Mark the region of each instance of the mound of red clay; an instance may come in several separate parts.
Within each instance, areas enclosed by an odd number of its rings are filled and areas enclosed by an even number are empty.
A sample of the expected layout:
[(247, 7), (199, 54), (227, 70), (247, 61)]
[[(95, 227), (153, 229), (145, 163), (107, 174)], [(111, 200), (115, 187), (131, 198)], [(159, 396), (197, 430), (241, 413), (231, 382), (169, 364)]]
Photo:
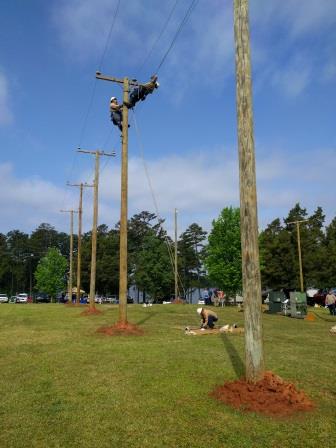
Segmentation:
[(102, 311), (101, 311), (94, 307), (95, 308), (89, 308), (82, 312), (81, 315), (84, 316), (93, 315), (97, 315), (102, 314)]
[(171, 303), (176, 304), (183, 304), (185, 303), (184, 300), (180, 299), (181, 298), (177, 298), (171, 301), (173, 302)]
[(124, 324), (120, 323), (116, 323), (116, 324), (110, 327), (102, 327), (98, 329), (97, 328), (97, 332), (105, 334), (111, 336), (134, 335), (139, 336), (143, 335), (144, 333), (142, 329), (136, 325), (128, 323)]
[(266, 372), (263, 379), (254, 384), (249, 383), (244, 379), (237, 380), (217, 387), (210, 395), (223, 402), (237, 409), (248, 412), (254, 412), (274, 416), (284, 417), (299, 412), (306, 411), (310, 411), (314, 408), (314, 404), (302, 391), (298, 391), (292, 383), (286, 382), (278, 376), (270, 372)]

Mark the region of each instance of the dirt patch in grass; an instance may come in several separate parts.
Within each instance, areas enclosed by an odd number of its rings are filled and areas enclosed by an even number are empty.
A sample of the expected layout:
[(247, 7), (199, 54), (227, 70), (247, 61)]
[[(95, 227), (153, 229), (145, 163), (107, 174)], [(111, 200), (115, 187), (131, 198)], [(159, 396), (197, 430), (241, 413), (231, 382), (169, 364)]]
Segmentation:
[(109, 327), (102, 327), (98, 329), (97, 330), (98, 333), (102, 333), (109, 336), (120, 336), (124, 335), (141, 336), (145, 333), (144, 332), (141, 328), (134, 324), (128, 323), (128, 322), (124, 324), (119, 322), (114, 325)]
[(102, 314), (102, 311), (101, 311), (94, 307), (95, 308), (89, 308), (85, 310), (81, 313), (81, 316), (98, 315)]
[(87, 306), (87, 305), (80, 303), (79, 304), (75, 303), (65, 303), (64, 306), (69, 307), (82, 307)]
[(244, 379), (240, 379), (217, 387), (210, 395), (219, 400), (244, 412), (255, 412), (276, 417), (285, 417), (300, 412), (314, 410), (314, 403), (307, 397), (303, 391), (297, 390), (294, 384), (286, 382), (278, 376), (270, 372), (266, 372), (263, 379), (254, 384), (249, 383)]
[(176, 299), (172, 300), (172, 304), (185, 304), (185, 301), (179, 298), (174, 298)]

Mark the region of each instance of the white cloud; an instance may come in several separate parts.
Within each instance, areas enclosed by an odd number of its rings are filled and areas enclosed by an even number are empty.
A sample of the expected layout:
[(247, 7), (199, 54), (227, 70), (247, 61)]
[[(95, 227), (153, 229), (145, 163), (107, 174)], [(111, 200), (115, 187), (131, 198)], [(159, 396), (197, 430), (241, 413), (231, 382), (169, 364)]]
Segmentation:
[(288, 0), (284, 1), (272, 0), (254, 0), (250, 5), (252, 19), (261, 24), (267, 24), (273, 28), (275, 24), (280, 23), (285, 26), (292, 37), (297, 37), (320, 30), (325, 31), (327, 27), (332, 26), (336, 21), (336, 4), (334, 0), (325, 0), (321, 1), (315, 0)]
[(0, 71), (0, 125), (4, 125), (9, 124), (13, 121), (13, 116), (10, 107), (10, 102), (8, 84), (7, 79), (4, 74)]
[(295, 97), (301, 94), (307, 87), (312, 79), (312, 67), (310, 61), (304, 58), (300, 57), (293, 60), (288, 64), (285, 64), (282, 70), (274, 70), (272, 74), (271, 81), (273, 86), (279, 86), (287, 95), (291, 97)]
[[(70, 204), (64, 203), (65, 193), (65, 189), (60, 188), (48, 181), (44, 180), (39, 177), (26, 178), (14, 175), (12, 164), (2, 164), (0, 167), (0, 206), (3, 211), (1, 221), (0, 231), (5, 232), (14, 229), (31, 230), (42, 222), (48, 222), (59, 225), (64, 221), (59, 210)], [(66, 227), (61, 226), (62, 230)]]
[(288, 0), (284, 1), (270, 0), (256, 0), (251, 3), (251, 8), (253, 47), (253, 55), (257, 55), (253, 67), (257, 74), (256, 78), (259, 85), (269, 84), (288, 96), (293, 97), (300, 95), (317, 82), (329, 81), (334, 75), (334, 51), (328, 51), (331, 42), (335, 42), (336, 4), (335, 0), (325, 0), (321, 1), (313, 0)]
[[(238, 163), (236, 150), (210, 149), (206, 152), (197, 152), (156, 159), (147, 162), (149, 177), (160, 215), (166, 219), (166, 228), (172, 236), (174, 208), (179, 209), (180, 232), (193, 222), (197, 222), (206, 229), (210, 229), (212, 220), (217, 217), (224, 206), (239, 206), (238, 175)], [(267, 151), (257, 148), (257, 176), (259, 223), (262, 228), (277, 217), (284, 218), (297, 201), (311, 213), (321, 205), (329, 220), (335, 216), (334, 193), (335, 189), (333, 176), (325, 175), (336, 171), (336, 150), (312, 151), (304, 153), (288, 153), (282, 150)], [(42, 222), (48, 222), (58, 229), (68, 231), (68, 219), (58, 211), (62, 208), (78, 207), (78, 192), (74, 189), (66, 190), (40, 178), (24, 178), (15, 176), (9, 164), (0, 165), (0, 207), (7, 212), (3, 214), (0, 231), (4, 232), (16, 228), (30, 231)], [(115, 162), (102, 169), (100, 184), (99, 221), (113, 228), (120, 216), (120, 168)], [(141, 158), (131, 158), (129, 162), (129, 216), (144, 210), (157, 212)], [(84, 198), (84, 231), (90, 231), (92, 223), (92, 189), (85, 189)], [(93, 172), (83, 173), (84, 178), (90, 178)]]

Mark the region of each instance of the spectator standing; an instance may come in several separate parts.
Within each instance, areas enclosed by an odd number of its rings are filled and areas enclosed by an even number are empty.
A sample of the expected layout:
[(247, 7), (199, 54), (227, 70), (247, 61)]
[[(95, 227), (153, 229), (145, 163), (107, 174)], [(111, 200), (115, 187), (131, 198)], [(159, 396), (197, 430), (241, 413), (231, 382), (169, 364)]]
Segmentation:
[(325, 304), (328, 308), (331, 315), (335, 315), (336, 298), (332, 291), (330, 290), (326, 297), (325, 302)]

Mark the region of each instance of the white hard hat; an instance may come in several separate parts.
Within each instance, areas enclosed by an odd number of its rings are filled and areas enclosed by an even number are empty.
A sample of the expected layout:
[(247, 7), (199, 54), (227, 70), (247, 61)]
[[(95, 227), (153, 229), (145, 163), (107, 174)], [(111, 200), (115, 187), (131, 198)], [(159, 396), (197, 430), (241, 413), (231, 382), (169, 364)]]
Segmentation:
[(197, 309), (197, 313), (200, 314), (201, 314), (202, 310), (202, 308), (200, 307), (198, 308)]
[(113, 100), (117, 100), (117, 98), (115, 97), (111, 97), (110, 101), (112, 102)]

